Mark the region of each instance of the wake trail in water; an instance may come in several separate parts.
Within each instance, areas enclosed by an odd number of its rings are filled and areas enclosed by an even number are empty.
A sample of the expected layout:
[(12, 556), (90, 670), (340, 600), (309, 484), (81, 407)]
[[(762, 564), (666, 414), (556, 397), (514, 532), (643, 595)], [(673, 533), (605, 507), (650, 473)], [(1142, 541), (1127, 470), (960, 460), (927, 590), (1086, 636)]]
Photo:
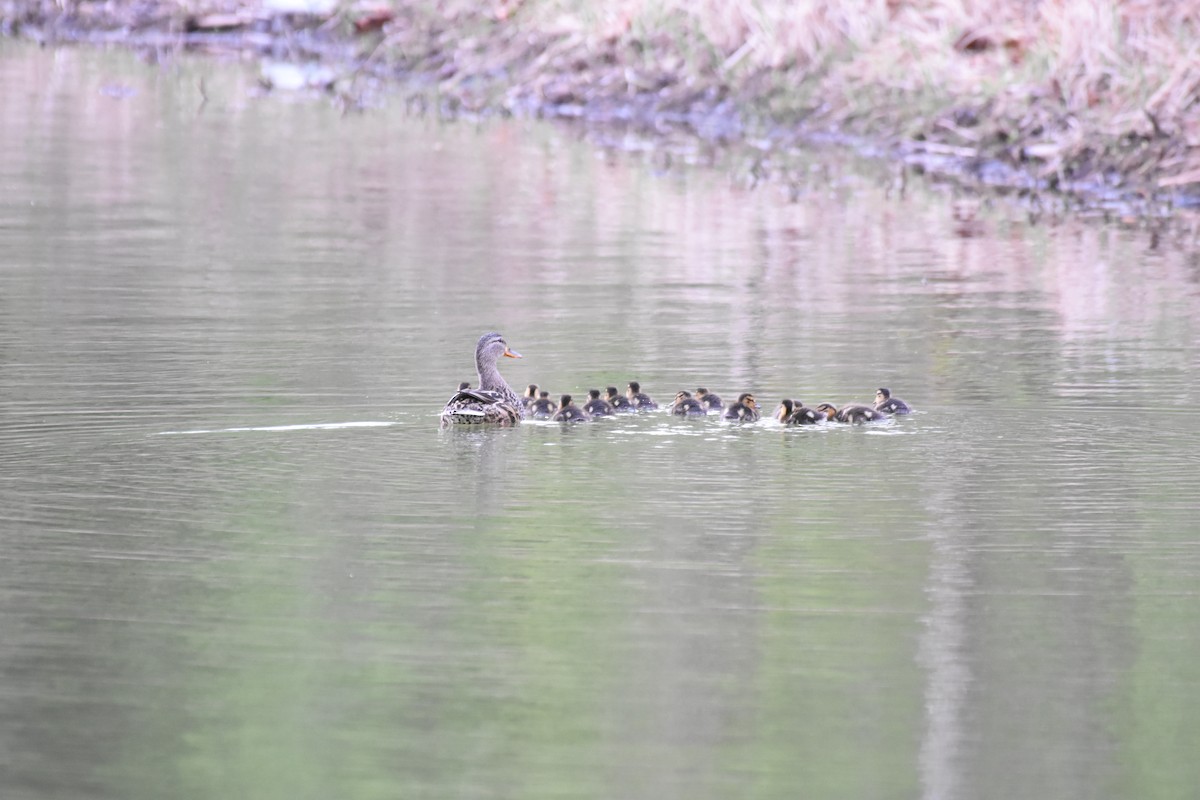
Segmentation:
[(215, 429), (199, 429), (157, 432), (153, 435), (190, 435), (232, 433), (255, 432), (287, 432), (311, 430), (333, 430), (355, 428), (386, 427), (393, 426), (399, 423), (390, 421), (353, 421), (351, 422), (301, 424), (266, 426), (238, 427)]

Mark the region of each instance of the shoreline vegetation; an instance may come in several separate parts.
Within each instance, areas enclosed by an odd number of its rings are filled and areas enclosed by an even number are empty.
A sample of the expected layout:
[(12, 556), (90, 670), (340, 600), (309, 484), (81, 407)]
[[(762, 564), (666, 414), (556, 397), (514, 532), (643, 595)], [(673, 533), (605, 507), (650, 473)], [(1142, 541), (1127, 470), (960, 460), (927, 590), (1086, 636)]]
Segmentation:
[(0, 0), (0, 34), (50, 43), (113, 43), (162, 52), (177, 48), (249, 50), (274, 57), (323, 63), (332, 67), (323, 87), (354, 108), (373, 79), (402, 84), (412, 102), (440, 114), (541, 116), (638, 127), (653, 132), (683, 132), (721, 143), (751, 142), (763, 155), (752, 166), (754, 181), (773, 178), (771, 154), (817, 140), (845, 142), (908, 168), (956, 182), (975, 191), (994, 191), (1127, 218), (1164, 218), (1180, 208), (1200, 208), (1200, 7), (1186, 0), (1025, 0), (1008, 4), (975, 0), (689, 0), (611, 0), (605, 3), (558, 0), (354, 0), (275, 0), (199, 3), (192, 0)]

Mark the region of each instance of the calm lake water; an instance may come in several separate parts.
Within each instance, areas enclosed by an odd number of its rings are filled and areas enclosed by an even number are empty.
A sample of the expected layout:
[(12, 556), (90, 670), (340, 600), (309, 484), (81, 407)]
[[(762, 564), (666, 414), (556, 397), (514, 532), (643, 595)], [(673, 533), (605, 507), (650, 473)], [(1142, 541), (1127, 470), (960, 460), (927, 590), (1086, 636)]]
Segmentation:
[[(255, 66), (196, 58), (145, 64), (131, 54), (0, 45), (0, 795), (7, 800), (274, 798), (1181, 798), (1200, 788), (1200, 431), (1200, 259), (1194, 246), (1096, 224), (1031, 225), (1019, 211), (986, 208), (965, 228), (946, 194), (917, 187), (890, 199), (880, 178), (834, 154), (797, 155), (795, 203), (776, 187), (745, 188), (700, 147), (682, 145), (667, 159), (613, 133), (610, 145), (528, 121), (443, 124), (406, 115), (402, 99), (347, 117), (325, 99), (257, 93)], [(645, 415), (566, 429), (551, 423), (468, 433), (438, 430), (438, 410), (460, 380), (474, 380), (473, 342), (495, 328), (526, 358), (501, 365), (510, 382), (575, 394), (636, 379), (660, 400), (703, 384), (728, 397), (752, 389), (770, 410), (783, 398), (861, 402), (885, 384), (919, 411), (889, 424), (808, 430)]]

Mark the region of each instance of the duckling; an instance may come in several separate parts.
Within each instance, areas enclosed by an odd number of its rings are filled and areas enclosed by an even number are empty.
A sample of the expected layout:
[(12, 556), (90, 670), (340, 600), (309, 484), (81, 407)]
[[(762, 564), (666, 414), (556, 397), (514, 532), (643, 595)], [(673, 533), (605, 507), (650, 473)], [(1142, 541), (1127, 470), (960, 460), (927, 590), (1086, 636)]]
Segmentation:
[(671, 407), (671, 411), (672, 415), (684, 417), (693, 416), (704, 416), (708, 413), (701, 404), (687, 391), (679, 391)]
[(625, 397), (621, 396), (615, 386), (610, 386), (606, 388), (607, 399), (617, 413), (631, 413), (637, 410), (631, 402)]
[(522, 404), (527, 409), (531, 408), (538, 396), (538, 385), (530, 383), (527, 387), (522, 397)]
[(826, 420), (826, 415), (812, 408), (805, 406), (802, 401), (796, 400), (791, 417), (787, 420), (786, 424), (791, 425), (803, 425), (816, 424)]
[(699, 387), (696, 391), (696, 398), (705, 409), (707, 411), (721, 411), (725, 407), (720, 397), (703, 387)]
[(589, 400), (582, 409), (593, 417), (612, 416), (615, 414), (615, 410), (611, 404), (605, 399), (601, 398), (599, 389), (589, 389)]
[(565, 422), (583, 422), (590, 421), (591, 417), (589, 414), (573, 404), (571, 395), (565, 393), (561, 398), (559, 409), (553, 418), (554, 421)]
[(461, 392), (470, 389), (470, 381), (462, 381), (458, 387), (458, 391)]
[(911, 413), (911, 408), (906, 402), (898, 398), (892, 397), (889, 389), (885, 387), (877, 388), (875, 399), (875, 410), (889, 414), (900, 415)]
[(635, 409), (640, 411), (645, 410), (656, 410), (658, 406), (649, 396), (641, 392), (640, 384), (636, 381), (631, 381), (628, 385), (626, 396)]
[(829, 403), (823, 403), (817, 406), (816, 410), (825, 414), (828, 421), (856, 424), (887, 419), (886, 415), (868, 406), (854, 404), (843, 406), (840, 410)]
[(755, 422), (759, 420), (761, 416), (754, 397), (752, 393), (748, 393), (739, 394), (738, 401), (729, 408), (724, 416), (725, 420), (744, 422)]
[(533, 419), (549, 419), (553, 418), (558, 409), (558, 405), (550, 398), (548, 391), (542, 390), (537, 398), (530, 407), (530, 414)]
[(776, 418), (785, 425), (798, 425), (815, 424), (826, 419), (825, 414), (804, 406), (802, 402), (789, 399), (784, 399), (776, 413)]

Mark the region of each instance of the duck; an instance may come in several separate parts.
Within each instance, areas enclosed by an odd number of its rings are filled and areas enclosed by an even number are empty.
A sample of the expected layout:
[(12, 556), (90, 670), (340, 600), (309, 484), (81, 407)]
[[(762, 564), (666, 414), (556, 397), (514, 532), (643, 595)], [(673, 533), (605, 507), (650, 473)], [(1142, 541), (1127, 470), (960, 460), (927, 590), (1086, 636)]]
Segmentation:
[(725, 420), (744, 422), (757, 422), (761, 416), (755, 399), (752, 393), (747, 392), (739, 395), (737, 402), (729, 407), (724, 416)]
[(885, 414), (865, 405), (857, 404), (846, 405), (839, 409), (829, 403), (823, 403), (815, 407), (817, 411), (825, 414), (827, 420), (855, 424), (888, 419)]
[(699, 387), (696, 391), (696, 398), (705, 409), (707, 411), (720, 411), (724, 409), (724, 403), (718, 395), (710, 392), (705, 387)]
[(639, 382), (635, 381), (631, 381), (628, 385), (626, 395), (632, 406), (638, 411), (658, 409), (658, 404), (654, 401), (646, 394), (642, 392)]
[(688, 391), (679, 391), (671, 407), (671, 414), (677, 416), (685, 417), (692, 416), (706, 416), (707, 412), (701, 404)]
[(611, 404), (605, 399), (601, 397), (601, 392), (597, 389), (589, 389), (589, 401), (584, 405), (583, 410), (593, 417), (611, 416), (615, 415), (615, 410)]
[(804, 406), (802, 402), (784, 398), (776, 414), (776, 418), (785, 425), (799, 425), (816, 424), (826, 419), (825, 414), (814, 409)]
[(591, 420), (591, 416), (585, 411), (573, 404), (572, 396), (568, 394), (561, 395), (560, 407), (553, 417), (553, 421), (564, 422), (585, 422)]
[(536, 400), (538, 396), (538, 385), (532, 383), (527, 386), (521, 400), (522, 404), (525, 409), (528, 410)]
[(512, 426), (520, 423), (525, 411), (520, 398), (503, 378), (496, 367), (500, 357), (521, 358), (520, 354), (512, 350), (500, 332), (487, 332), (480, 337), (475, 348), (475, 358), (479, 384), (479, 389), (461, 389), (445, 404), (440, 417), (442, 426), (493, 424), (504, 426)]
[(541, 390), (538, 397), (529, 408), (529, 415), (535, 419), (543, 419), (547, 420), (553, 418), (558, 409), (558, 405), (550, 398), (550, 393), (545, 390)]
[(637, 410), (629, 399), (619, 394), (617, 387), (613, 386), (606, 387), (607, 400), (613, 407), (615, 412), (620, 413), (631, 413)]
[(892, 397), (889, 389), (885, 387), (877, 388), (875, 399), (875, 410), (889, 414), (898, 415), (909, 414), (912, 410), (910, 406), (904, 401), (898, 398)]

